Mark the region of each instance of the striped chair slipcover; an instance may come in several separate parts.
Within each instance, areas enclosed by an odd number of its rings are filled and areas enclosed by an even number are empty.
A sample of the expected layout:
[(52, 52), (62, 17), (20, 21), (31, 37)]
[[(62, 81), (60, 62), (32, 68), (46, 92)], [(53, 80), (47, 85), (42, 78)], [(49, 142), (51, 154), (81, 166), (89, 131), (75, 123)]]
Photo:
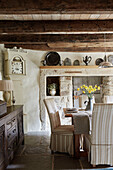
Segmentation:
[(74, 147), (73, 138), (74, 126), (72, 125), (61, 125), (60, 120), (58, 108), (57, 109), (56, 104), (53, 98), (48, 98), (50, 99), (44, 99), (44, 102), (48, 112), (50, 121), (51, 129), (51, 136), (50, 147), (51, 151), (56, 152), (56, 151), (61, 152), (69, 153), (70, 155), (74, 155)]
[(92, 116), (92, 128), (91, 135), (85, 135), (85, 139), (86, 147), (89, 152), (89, 159), (92, 165), (94, 166), (100, 164), (106, 164), (113, 165), (113, 104), (106, 104), (102, 103), (100, 104), (94, 104)]

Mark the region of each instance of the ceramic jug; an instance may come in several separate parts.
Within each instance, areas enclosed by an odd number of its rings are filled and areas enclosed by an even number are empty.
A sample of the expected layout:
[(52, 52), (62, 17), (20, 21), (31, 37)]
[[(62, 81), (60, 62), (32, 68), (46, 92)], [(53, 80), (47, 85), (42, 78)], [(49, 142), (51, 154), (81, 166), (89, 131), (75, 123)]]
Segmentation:
[(46, 64), (46, 60), (42, 60), (41, 62), (43, 65), (44, 67)]
[(92, 57), (91, 56), (87, 57), (89, 56), (85, 56), (84, 58), (83, 56), (83, 61), (87, 66), (88, 64), (92, 59)]
[(70, 66), (71, 64), (71, 59), (67, 58), (64, 60), (64, 65), (66, 66)]

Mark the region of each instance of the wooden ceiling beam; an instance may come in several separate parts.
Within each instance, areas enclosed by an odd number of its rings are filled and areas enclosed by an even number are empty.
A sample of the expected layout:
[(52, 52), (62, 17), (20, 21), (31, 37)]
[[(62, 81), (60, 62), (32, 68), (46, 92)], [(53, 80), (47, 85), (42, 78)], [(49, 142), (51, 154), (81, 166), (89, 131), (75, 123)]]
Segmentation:
[(0, 43), (5, 44), (5, 47), (9, 48), (13, 48), (14, 46), (21, 47), (27, 49), (41, 50), (43, 51), (47, 50), (48, 51), (61, 51), (80, 52), (105, 52), (105, 50), (108, 52), (112, 52), (113, 50), (113, 34), (106, 34), (106, 36), (103, 35), (105, 34), (79, 34), (73, 35), (69, 34), (65, 35), (61, 34), (62, 35), (53, 35), (55, 34), (43, 35), (45, 34), (36, 35), (32, 34), (26, 35), (21, 34), (23, 35), (0, 35)]
[(111, 12), (112, 14), (113, 8), (113, 1), (111, 0), (103, 0), (105, 1), (99, 0), (92, 0), (94, 1), (88, 0), (66, 0), (68, 1), (62, 0), (56, 0), (58, 1), (52, 0), (54, 1), (48, 0), (43, 0), (43, 2), (40, 0), (37, 1), (33, 0), (21, 0), (23, 1), (18, 0), (14, 1), (16, 0), (9, 1), (11, 0), (1, 0), (0, 3), (0, 13), (11, 14), (22, 14), (41, 13), (46, 13), (44, 14), (53, 13), (78, 13), (76, 12), (80, 13), (80, 11), (83, 15), (83, 11), (88, 13), (89, 11), (90, 13), (93, 11), (100, 12), (102, 11), (103, 13), (107, 12)]
[[(33, 45), (29, 44), (5, 44), (5, 47), (8, 48), (12, 48), (16, 46), (17, 48), (21, 48), (20, 47), (24, 49), (38, 50), (45, 51), (55, 51), (70, 52), (105, 52), (105, 48), (103, 47), (75, 47), (65, 48), (67, 47), (63, 48), (57, 48), (59, 47), (55, 48), (50, 47), (46, 44), (41, 45), (43, 44), (39, 45), (40, 44), (31, 44)], [(106, 52), (113, 52), (113, 47), (106, 47)]]
[(60, 34), (62, 35), (56, 34), (13, 34), (15, 35), (9, 34), (0, 34), (0, 43), (10, 43), (31, 44), (35, 44), (52, 43), (83, 43), (104, 43), (104, 44), (108, 42), (108, 43), (113, 42), (113, 34)]
[(101, 33), (108, 32), (112, 32), (113, 34), (113, 20), (84, 20), (78, 21), (80, 20), (72, 21), (74, 20), (66, 21), (68, 20), (59, 21), (49, 20), (47, 21), (6, 21), (0, 21), (0, 33), (7, 34), (7, 33), (18, 34), (22, 34), (36, 33), (38, 34), (43, 33), (48, 34), (46, 33), (56, 32), (60, 34), (63, 33), (67, 32), (72, 33), (70, 32), (81, 33), (87, 32), (89, 33), (93, 33), (97, 32)]

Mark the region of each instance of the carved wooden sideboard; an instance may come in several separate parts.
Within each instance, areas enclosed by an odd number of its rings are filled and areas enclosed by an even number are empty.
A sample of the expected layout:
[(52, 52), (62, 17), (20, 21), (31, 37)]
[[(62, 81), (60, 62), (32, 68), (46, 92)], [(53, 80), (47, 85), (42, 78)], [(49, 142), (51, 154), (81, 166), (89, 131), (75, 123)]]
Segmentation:
[(23, 106), (15, 105), (17, 106), (11, 106), (7, 108), (7, 112), (4, 115), (0, 116), (0, 170), (6, 169), (5, 168), (13, 158), (15, 153), (17, 149), (20, 144), (24, 144), (24, 139), (23, 122)]

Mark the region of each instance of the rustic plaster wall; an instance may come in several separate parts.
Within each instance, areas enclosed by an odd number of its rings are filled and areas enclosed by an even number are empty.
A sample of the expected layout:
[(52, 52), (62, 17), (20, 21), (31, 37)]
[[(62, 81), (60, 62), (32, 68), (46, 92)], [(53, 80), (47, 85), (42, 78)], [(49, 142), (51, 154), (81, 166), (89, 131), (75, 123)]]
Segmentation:
[[(39, 85), (40, 71), (39, 67), (41, 64), (41, 62), (39, 61), (43, 60), (47, 52), (45, 51), (39, 51), (27, 50), (26, 60), (27, 68), (27, 75), (20, 81), (15, 81), (15, 92), (16, 104), (24, 104), (24, 116), (25, 132), (36, 131), (41, 130), (40, 112), (39, 105), (40, 101), (39, 96), (40, 88), (39, 90)], [(63, 52), (58, 52), (60, 55), (62, 60), (63, 60), (68, 57), (69, 58), (70, 58), (73, 64), (74, 60), (79, 59), (81, 65), (85, 65), (82, 61), (83, 57), (84, 57), (87, 55), (92, 57), (92, 60), (89, 65), (94, 65), (95, 63), (95, 59), (98, 58), (104, 58), (105, 53), (81, 53)], [(3, 63), (1, 57), (2, 56), (0, 52), (0, 74), (4, 73), (3, 72)], [(113, 53), (108, 53), (105, 55), (113, 55)], [(20, 91), (18, 90), (21, 89)], [(3, 46), (2, 47), (3, 49)]]
[(103, 97), (104, 95), (113, 96), (113, 77), (109, 76), (105, 76), (107, 77), (103, 77), (103, 81), (102, 86), (103, 86), (102, 91)]
[(2, 79), (3, 75), (3, 53), (4, 45), (0, 44), (0, 79)]
[[(3, 53), (4, 45), (2, 44), (0, 44), (0, 80), (4, 79), (3, 78)], [(3, 99), (2, 94), (4, 93), (0, 91), (0, 99)]]

